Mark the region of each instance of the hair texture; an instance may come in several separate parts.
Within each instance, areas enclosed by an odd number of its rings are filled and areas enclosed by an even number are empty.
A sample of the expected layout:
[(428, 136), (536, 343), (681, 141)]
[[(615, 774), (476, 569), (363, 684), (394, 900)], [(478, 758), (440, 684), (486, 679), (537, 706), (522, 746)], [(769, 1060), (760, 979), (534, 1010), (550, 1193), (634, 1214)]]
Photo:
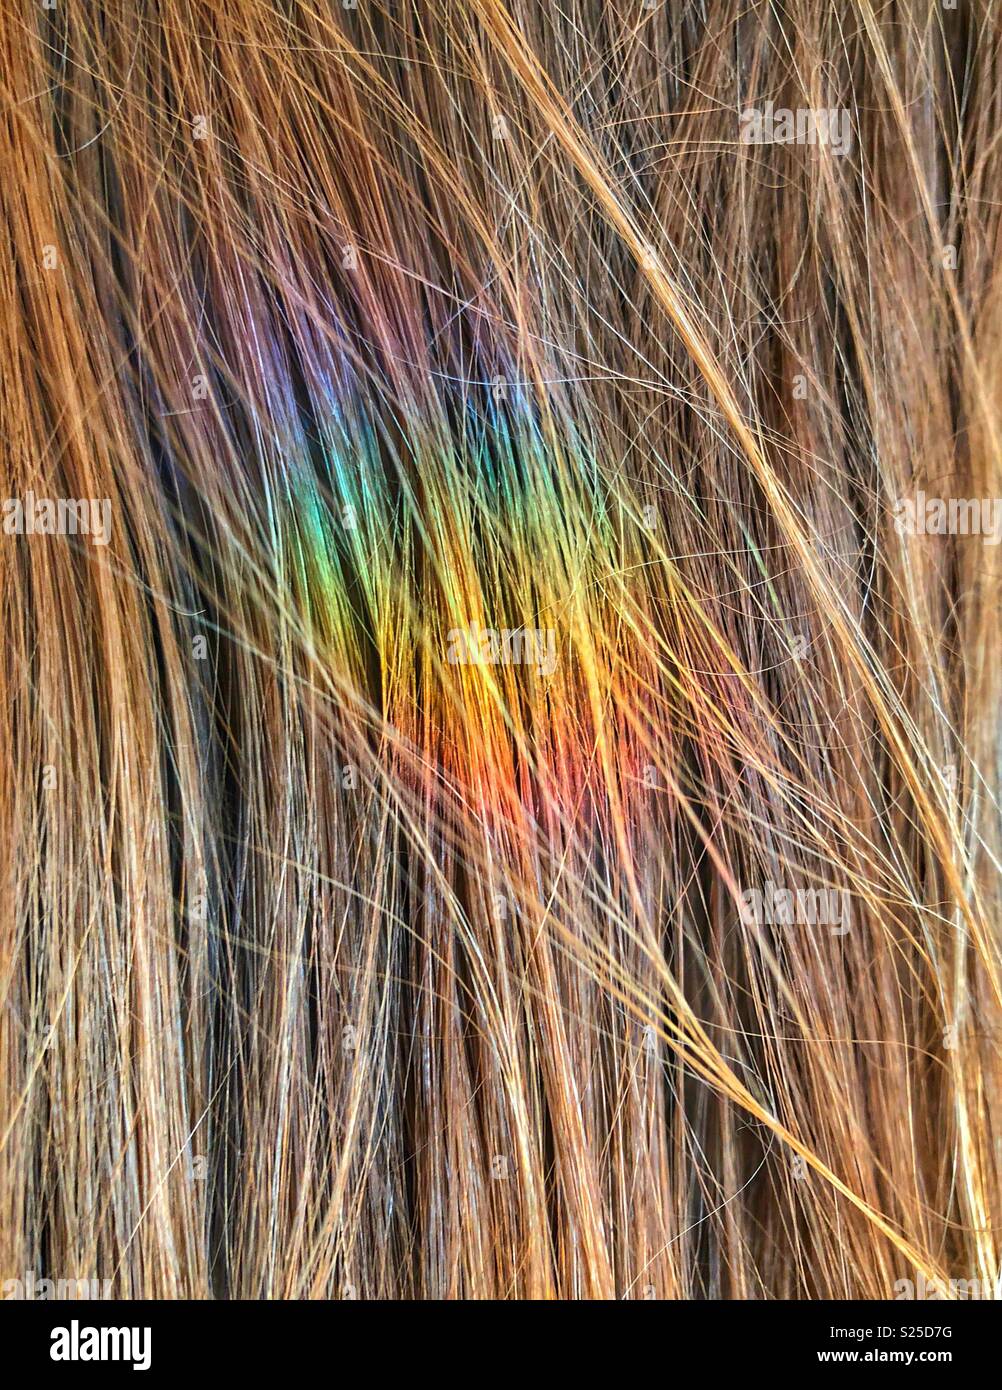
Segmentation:
[[(0, 838), (8, 858), (0, 903), (0, 1274), (109, 1280), (116, 1298), (889, 1298), (900, 1279), (997, 1281), (1000, 1273), (1000, 545), (973, 525), (1002, 499), (1002, 13), (993, 0), (419, 0), (12, 0), (0, 8), (0, 424), (7, 499), (0, 542)], [(962, 525), (925, 525), (930, 500), (984, 499)]]

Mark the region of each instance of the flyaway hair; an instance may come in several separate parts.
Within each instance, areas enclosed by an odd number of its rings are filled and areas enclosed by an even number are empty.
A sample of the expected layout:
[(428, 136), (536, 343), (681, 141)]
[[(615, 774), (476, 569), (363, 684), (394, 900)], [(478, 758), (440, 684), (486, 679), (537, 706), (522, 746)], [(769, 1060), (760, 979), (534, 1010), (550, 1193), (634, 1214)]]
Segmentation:
[(609, 0), (8, 0), (0, 10), (0, 426), (3, 510), (0, 532), (0, 1275), (109, 1280), (115, 1298), (734, 1299), (891, 1298), (901, 1279), (999, 1291), (1002, 1050), (999, 773), (1002, 682), (1002, 12), (993, 0)]

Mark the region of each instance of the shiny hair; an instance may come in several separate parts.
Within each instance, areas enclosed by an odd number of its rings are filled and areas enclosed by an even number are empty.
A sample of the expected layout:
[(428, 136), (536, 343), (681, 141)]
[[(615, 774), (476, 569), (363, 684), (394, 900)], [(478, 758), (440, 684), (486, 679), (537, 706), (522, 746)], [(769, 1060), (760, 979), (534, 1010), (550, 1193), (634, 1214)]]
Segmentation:
[(0, 546), (0, 836), (9, 862), (0, 912), (0, 1274), (110, 1280), (118, 1298), (890, 1298), (898, 1280), (998, 1279), (1000, 1189), (1000, 764), (1002, 11), (990, 0), (821, 1), (363, 0), (59, 0), (1, 7), (0, 418), (7, 489)]

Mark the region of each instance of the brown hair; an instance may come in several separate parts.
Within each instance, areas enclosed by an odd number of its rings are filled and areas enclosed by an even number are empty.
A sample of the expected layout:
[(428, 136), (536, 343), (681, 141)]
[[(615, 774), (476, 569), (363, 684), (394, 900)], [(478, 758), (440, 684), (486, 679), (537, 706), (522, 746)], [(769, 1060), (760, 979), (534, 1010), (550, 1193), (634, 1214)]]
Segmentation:
[(0, 693), (0, 835), (10, 858), (0, 913), (0, 1275), (110, 1279), (116, 1297), (626, 1298), (890, 1298), (900, 1280), (998, 1279), (1000, 1014), (999, 648), (1002, 15), (990, 0), (824, 3), (466, 0), (318, 5), (308, 0), (59, 0), (0, 12), (4, 126), (0, 150), (0, 413), (7, 498), (0, 541), (0, 605), (7, 627)]

